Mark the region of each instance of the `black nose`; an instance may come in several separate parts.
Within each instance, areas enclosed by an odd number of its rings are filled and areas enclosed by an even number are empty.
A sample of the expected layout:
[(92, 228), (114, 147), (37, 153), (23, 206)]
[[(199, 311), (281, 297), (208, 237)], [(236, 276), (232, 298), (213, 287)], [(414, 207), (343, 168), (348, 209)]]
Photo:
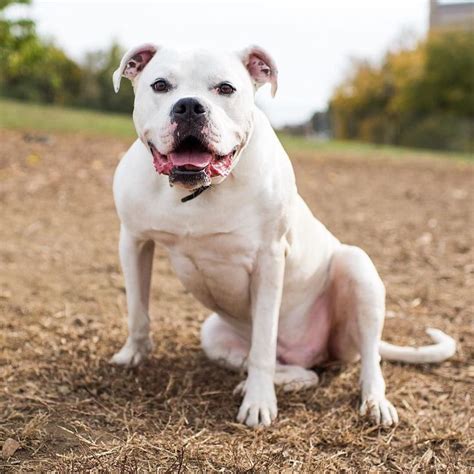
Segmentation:
[(206, 109), (197, 99), (193, 98), (182, 98), (175, 103), (172, 109), (172, 115), (175, 119), (184, 120), (190, 120), (204, 117), (206, 113)]

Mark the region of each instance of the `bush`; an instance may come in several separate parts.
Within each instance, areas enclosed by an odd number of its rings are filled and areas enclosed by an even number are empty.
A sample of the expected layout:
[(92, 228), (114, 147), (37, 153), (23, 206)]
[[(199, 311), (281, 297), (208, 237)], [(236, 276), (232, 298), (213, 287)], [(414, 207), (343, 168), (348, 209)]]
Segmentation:
[(331, 100), (330, 109), (335, 138), (356, 139), (373, 142), (446, 149), (467, 150), (472, 149), (472, 131), (474, 115), (474, 32), (457, 31), (433, 34), (412, 49), (388, 53), (380, 67), (364, 62), (355, 63), (351, 74), (336, 90)]
[(11, 53), (4, 64), (1, 85), (2, 91), (10, 97), (26, 100), (62, 104), (71, 103), (80, 91), (81, 83), (81, 69), (77, 64), (68, 58), (63, 51), (51, 44), (43, 44), (35, 39), (33, 39), (23, 44), (17, 51)]
[(419, 120), (402, 132), (398, 143), (403, 146), (427, 148), (432, 149), (442, 149), (456, 151), (472, 152), (474, 148), (474, 121), (467, 119), (461, 119), (453, 115), (431, 115)]

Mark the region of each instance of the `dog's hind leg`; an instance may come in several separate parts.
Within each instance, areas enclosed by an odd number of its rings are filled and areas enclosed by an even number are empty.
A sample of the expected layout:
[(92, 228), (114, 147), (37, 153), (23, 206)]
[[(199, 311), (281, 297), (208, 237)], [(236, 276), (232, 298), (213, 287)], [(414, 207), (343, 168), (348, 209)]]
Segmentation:
[(275, 385), (281, 386), (284, 391), (297, 391), (316, 386), (319, 382), (318, 374), (312, 370), (306, 369), (302, 367), (294, 365), (286, 365), (277, 363), (275, 372), (274, 381)]
[[(214, 313), (209, 316), (204, 323), (201, 330), (201, 343), (204, 351), (209, 359), (226, 368), (237, 371), (246, 371), (246, 363), (248, 354), (250, 347), (250, 343), (243, 338), (223, 319), (218, 315)], [(318, 382), (318, 377), (315, 372), (295, 365), (286, 365), (277, 363), (275, 371), (274, 380), (275, 385), (282, 386), (284, 391), (296, 391), (315, 386)], [(238, 392), (242, 389), (244, 382), (237, 386), (236, 391)]]
[(330, 339), (330, 350), (335, 358), (343, 360), (351, 360), (355, 355), (360, 354), (361, 366), (360, 382), (361, 386), (361, 406), (360, 410), (362, 415), (368, 414), (377, 424), (390, 425), (398, 422), (397, 412), (391, 403), (385, 398), (385, 384), (380, 365), (379, 345), (385, 314), (385, 291), (384, 286), (372, 262), (365, 252), (357, 247), (342, 245), (340, 249), (335, 252), (331, 265), (331, 280), (330, 293), (331, 303), (334, 313), (334, 329)]
[(201, 329), (201, 345), (205, 353), (210, 360), (226, 368), (237, 371), (245, 370), (246, 366), (246, 361), (250, 347), (250, 343), (243, 338), (222, 318), (217, 314), (213, 312), (204, 322)]

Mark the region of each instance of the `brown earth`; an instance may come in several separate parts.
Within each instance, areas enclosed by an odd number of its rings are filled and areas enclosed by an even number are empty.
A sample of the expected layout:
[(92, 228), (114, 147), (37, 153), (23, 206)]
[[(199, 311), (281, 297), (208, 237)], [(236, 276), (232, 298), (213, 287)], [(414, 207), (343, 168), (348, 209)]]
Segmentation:
[(253, 431), (234, 422), (239, 402), (231, 392), (242, 376), (208, 364), (199, 346), (199, 327), (208, 312), (186, 292), (173, 274), (163, 251), (156, 254), (151, 309), (156, 347), (150, 360), (138, 369), (126, 370), (109, 366), (108, 361), (126, 337), (124, 288), (117, 255), (118, 222), (113, 207), (111, 185), (113, 170), (128, 143), (118, 140), (76, 135), (52, 135), (45, 144), (23, 139), (21, 132), (0, 131), (1, 224), (0, 325), (0, 444), (13, 437), (22, 446), (8, 459), (0, 459), (0, 471), (142, 471), (193, 472), (218, 470), (231, 472), (414, 471), (467, 472), (472, 466), (472, 434), (470, 426), (474, 375), (473, 340), (474, 267), (472, 242), (473, 220), (473, 165), (425, 158), (358, 158), (310, 152), (292, 153), (300, 191), (315, 213), (341, 240), (362, 246), (373, 258), (388, 288), (388, 310), (384, 338), (400, 344), (428, 343), (424, 328), (433, 325), (459, 340), (458, 354), (444, 364), (412, 366), (383, 362), (388, 395), (399, 411), (401, 422), (395, 429), (377, 429), (358, 416), (358, 365), (320, 367), (321, 383), (317, 389), (298, 393), (279, 393), (279, 419), (270, 429)]

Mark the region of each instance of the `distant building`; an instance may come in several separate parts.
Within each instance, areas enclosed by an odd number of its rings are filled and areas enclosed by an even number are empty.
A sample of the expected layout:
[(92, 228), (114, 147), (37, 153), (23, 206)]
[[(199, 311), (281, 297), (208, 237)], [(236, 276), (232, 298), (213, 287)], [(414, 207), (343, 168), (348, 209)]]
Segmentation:
[(450, 1), (430, 0), (430, 5), (429, 24), (430, 30), (445, 29), (455, 29), (474, 30), (474, 1), (466, 1), (462, 2), (458, 1)]
[(304, 136), (316, 138), (320, 140), (326, 140), (332, 137), (332, 132), (329, 111), (319, 111), (314, 113), (310, 119), (300, 124), (294, 125), (287, 125), (281, 128), (280, 130), (290, 135)]

